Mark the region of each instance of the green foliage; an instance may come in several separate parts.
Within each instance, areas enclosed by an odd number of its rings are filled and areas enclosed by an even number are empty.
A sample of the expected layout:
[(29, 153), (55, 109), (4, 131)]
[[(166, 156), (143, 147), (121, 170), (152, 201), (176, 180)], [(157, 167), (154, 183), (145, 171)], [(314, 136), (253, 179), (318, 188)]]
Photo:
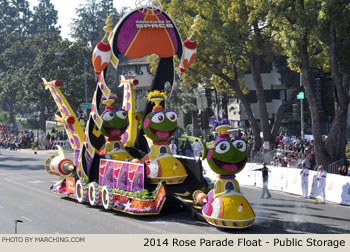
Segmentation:
[[(334, 26), (336, 34), (336, 48), (337, 56), (339, 57), (338, 62), (340, 69), (340, 71), (345, 73), (350, 74), (350, 64), (348, 64), (348, 60), (350, 56), (350, 4), (348, 1), (340, 0), (329, 0), (327, 1), (322, 1), (320, 10), (317, 19), (318, 22), (317, 33), (322, 44), (325, 46), (330, 44), (329, 37), (329, 31), (332, 25)], [(328, 52), (325, 47), (323, 51)]]
[(24, 0), (2, 0), (0, 3), (0, 30), (7, 34), (16, 34), (24, 37), (29, 35), (30, 31), (30, 24), (32, 13), (29, 7), (28, 1)]
[(27, 129), (40, 129), (40, 125), (38, 120), (34, 119), (18, 118), (16, 118), (16, 121), (21, 123), (24, 128)]
[(86, 4), (82, 4), (76, 10), (77, 18), (74, 18), (71, 27), (71, 36), (75, 39), (82, 42), (86, 45), (88, 45), (92, 50), (98, 42), (102, 39), (105, 33), (103, 30), (108, 15), (113, 14), (113, 21), (114, 26), (125, 13), (128, 9), (122, 9), (119, 13), (113, 6), (113, 0), (102, 0), (98, 1), (94, 0), (88, 0)]
[[(174, 1), (164, 1), (166, 9), (178, 24), (181, 33), (186, 37), (191, 33), (190, 28), (194, 18), (198, 13), (202, 16), (200, 31), (197, 37), (198, 43), (198, 53), (197, 58), (193, 66), (184, 74), (183, 79), (186, 84), (191, 84), (200, 83), (211, 87), (215, 86), (218, 90), (232, 93), (232, 89), (220, 78), (212, 77), (221, 73), (231, 79), (235, 78), (234, 69), (235, 67), (239, 76), (236, 75), (243, 85), (243, 74), (247, 71), (249, 58), (252, 53), (264, 56), (266, 61), (270, 61), (278, 48), (271, 38), (272, 34), (270, 27), (266, 22), (266, 16), (269, 9), (268, 1), (240, 1), (222, 0), (196, 1), (192, 0), (188, 1), (172, 0)], [(255, 33), (252, 28), (256, 25), (259, 25), (260, 30)], [(181, 15), (179, 15), (179, 9), (181, 9)], [(257, 43), (261, 43), (258, 48)]]
[(198, 139), (199, 141), (200, 138), (192, 136), (181, 136), (179, 139), (178, 137), (179, 145), (186, 141), (186, 139), (190, 139), (189, 140), (191, 143), (196, 142), (194, 141)]
[(135, 192), (127, 191), (120, 189), (114, 188), (112, 189), (113, 193), (132, 198), (150, 200), (154, 200), (158, 192), (161, 185), (161, 183), (159, 183), (155, 189), (154, 191), (150, 192), (146, 189), (139, 191)]
[(8, 124), (9, 123), (8, 119), (9, 121), (9, 113), (4, 111), (0, 112), (0, 122), (4, 124)]
[[(38, 33), (45, 34), (42, 32), (55, 32), (55, 40), (59, 39), (59, 30), (54, 26), (57, 22), (57, 14), (49, 0), (40, 0), (38, 6), (34, 8), (34, 13), (32, 13), (29, 7), (28, 1), (18, 0), (2, 1), (0, 4), (0, 29), (2, 32), (0, 51), (0, 97), (10, 110), (10, 122), (14, 124), (15, 118), (15, 111), (25, 111), (30, 112), (29, 110), (34, 109), (29, 101), (33, 100), (29, 91), (34, 91), (36, 87), (26, 90), (26, 80), (30, 79), (30, 71), (33, 70), (33, 61), (37, 56), (41, 56), (38, 52), (46, 50), (47, 42), (46, 36), (50, 37), (50, 35), (41, 35), (41, 43), (35, 44), (31, 44)], [(44, 96), (42, 95), (39, 97), (33, 97), (43, 101)], [(43, 110), (45, 106), (41, 106)]]
[(322, 66), (322, 62), (328, 59), (324, 55), (320, 54), (322, 47), (317, 37), (316, 28), (318, 24), (318, 17), (322, 0), (292, 2), (288, 0), (273, 0), (269, 14), (269, 19), (273, 27), (278, 32), (276, 37), (281, 44), (283, 49), (283, 53), (288, 57), (288, 62), (289, 66), (292, 70), (300, 72), (300, 66), (301, 62), (300, 57), (300, 48), (305, 45), (307, 46), (310, 54), (310, 65), (311, 69), (320, 69)]
[(166, 92), (168, 98), (166, 101), (166, 108), (167, 110), (171, 109), (178, 112), (182, 111), (184, 114), (191, 113), (191, 111), (197, 110), (196, 98), (199, 97), (199, 93), (197, 85), (190, 85), (182, 84), (179, 79), (173, 86), (172, 89), (168, 86), (166, 84), (165, 89), (165, 94)]
[(60, 31), (58, 27), (56, 26), (57, 24), (58, 18), (58, 14), (57, 10), (54, 9), (54, 5), (51, 2), (51, 0), (40, 0), (38, 1), (38, 5), (33, 7), (33, 17), (31, 23), (31, 33), (36, 34), (36, 33), (51, 32), (55, 32), (59, 33)]

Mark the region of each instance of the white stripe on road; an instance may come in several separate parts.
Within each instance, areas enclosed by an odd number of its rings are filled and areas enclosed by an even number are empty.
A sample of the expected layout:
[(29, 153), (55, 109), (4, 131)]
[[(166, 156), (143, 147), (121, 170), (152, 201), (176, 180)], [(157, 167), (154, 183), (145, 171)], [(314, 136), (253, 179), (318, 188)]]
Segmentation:
[(24, 216), (21, 216), (21, 218), (30, 222), (32, 222), (32, 220)]
[(38, 181), (32, 181), (28, 183), (37, 184), (43, 182), (41, 181), (40, 181), (36, 180)]
[(47, 196), (51, 198), (53, 194), (51, 193), (46, 192), (42, 190), (29, 186), (26, 185), (22, 183), (19, 183), (15, 181), (8, 178), (5, 178), (3, 179), (9, 183), (14, 184), (19, 186), (36, 192)]

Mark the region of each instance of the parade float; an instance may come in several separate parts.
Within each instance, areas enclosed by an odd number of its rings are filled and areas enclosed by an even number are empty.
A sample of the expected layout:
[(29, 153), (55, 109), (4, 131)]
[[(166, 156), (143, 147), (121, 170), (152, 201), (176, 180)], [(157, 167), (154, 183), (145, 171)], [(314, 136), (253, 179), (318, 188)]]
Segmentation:
[[(57, 194), (75, 199), (79, 202), (115, 210), (134, 215), (158, 215), (167, 202), (188, 206), (194, 213), (210, 223), (215, 222), (215, 218), (232, 218), (235, 222), (237, 212), (240, 219), (238, 228), (250, 226), (254, 220), (252, 211), (249, 204), (239, 192), (238, 182), (231, 177), (245, 166), (246, 156), (242, 151), (239, 157), (245, 158), (240, 164), (239, 169), (235, 170), (230, 168), (228, 172), (220, 173), (220, 169), (214, 171), (225, 177), (217, 180), (216, 184), (226, 184), (220, 187), (223, 191), (214, 193), (210, 191), (206, 197), (212, 208), (221, 213), (224, 210), (216, 208), (217, 200), (211, 201), (211, 197), (216, 198), (220, 195), (219, 205), (224, 201), (225, 215), (213, 217), (205, 210), (209, 207), (201, 200), (193, 199), (191, 195), (204, 194), (209, 191), (207, 180), (203, 176), (202, 162), (193, 158), (172, 155), (168, 145), (169, 138), (173, 135), (177, 125), (177, 115), (175, 111), (167, 110), (164, 105), (167, 97), (163, 91), (166, 83), (173, 85), (175, 75), (174, 56), (179, 57), (179, 72), (185, 72), (196, 56), (195, 33), (199, 30), (200, 16), (195, 17), (191, 36), (183, 42), (175, 25), (158, 1), (151, 1), (152, 5), (137, 5), (136, 9), (125, 15), (112, 30), (112, 16), (107, 17), (104, 37), (96, 46), (92, 56), (92, 61), (98, 81), (92, 100), (92, 107), (84, 130), (79, 122), (76, 115), (60, 90), (61, 82), (57, 80), (47, 81), (43, 79), (45, 87), (49, 90), (61, 114), (56, 116), (56, 120), (64, 125), (73, 151), (74, 160), (67, 159), (62, 150), (58, 147), (58, 155), (49, 156), (45, 162), (45, 168), (48, 173), (59, 177), (57, 183), (52, 186), (52, 191)], [(107, 66), (111, 64), (117, 70), (121, 58), (141, 58), (151, 54), (159, 55), (159, 63), (148, 96), (148, 102), (145, 108), (136, 108), (134, 88), (139, 82), (133, 75), (121, 76), (120, 85), (124, 91), (122, 107), (117, 109), (112, 103), (118, 98), (113, 95), (105, 80)], [(210, 161), (216, 154), (210, 149), (206, 158)], [(226, 156), (230, 162), (236, 162), (237, 156), (230, 161), (231, 156)], [(224, 195), (228, 188), (235, 192)], [(230, 214), (238, 203), (239, 209)], [(234, 206), (230, 206), (230, 201), (234, 201)], [(225, 227), (223, 220), (219, 226)], [(227, 187), (229, 179), (232, 185)], [(227, 170), (224, 164), (223, 171)], [(233, 223), (230, 227), (236, 227)]]

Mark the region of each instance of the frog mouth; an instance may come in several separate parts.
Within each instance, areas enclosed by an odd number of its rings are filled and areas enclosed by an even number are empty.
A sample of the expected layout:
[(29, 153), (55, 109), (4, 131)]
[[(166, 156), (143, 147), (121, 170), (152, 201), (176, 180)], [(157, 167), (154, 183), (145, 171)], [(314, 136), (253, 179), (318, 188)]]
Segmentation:
[(123, 128), (119, 129), (111, 128), (103, 126), (104, 131), (109, 135), (112, 136), (121, 136), (126, 131), (127, 127), (127, 126)]
[(166, 132), (167, 131), (159, 131), (152, 128), (150, 128), (150, 130), (156, 137), (161, 138), (163, 139), (168, 138), (171, 136), (172, 136), (176, 129)]
[(216, 165), (217, 166), (223, 170), (228, 171), (230, 172), (239, 170), (244, 167), (245, 163), (246, 165), (247, 158), (244, 159), (237, 163), (230, 163), (224, 162), (220, 160), (213, 158), (212, 158), (214, 162)]

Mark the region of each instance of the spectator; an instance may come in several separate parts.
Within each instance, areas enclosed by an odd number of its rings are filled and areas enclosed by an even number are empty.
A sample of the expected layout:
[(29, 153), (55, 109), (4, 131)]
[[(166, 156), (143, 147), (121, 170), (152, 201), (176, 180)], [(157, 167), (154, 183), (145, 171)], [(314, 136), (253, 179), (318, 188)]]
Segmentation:
[(178, 151), (180, 155), (185, 155), (185, 142), (183, 141), (180, 146), (179, 149), (179, 151)]
[(308, 169), (310, 169), (311, 165), (310, 160), (304, 155), (303, 154), (303, 159), (302, 164), (306, 163), (305, 164)]
[(347, 169), (345, 165), (341, 167), (338, 169), (338, 174), (343, 176), (347, 176)]
[(193, 149), (194, 157), (200, 157), (200, 154), (202, 150), (202, 146), (200, 142), (199, 142), (197, 138), (194, 143), (192, 145)]
[(326, 195), (325, 191), (326, 183), (327, 172), (326, 171), (322, 165), (320, 165), (319, 168), (319, 172), (317, 176), (318, 183), (321, 199), (321, 203), (325, 204), (326, 202)]
[(175, 141), (176, 140), (172, 139), (170, 144), (169, 147), (172, 154), (175, 155), (177, 154), (177, 147), (175, 143)]
[(347, 176), (350, 176), (350, 166), (348, 167)]
[(50, 145), (51, 135), (50, 136), (49, 131), (46, 136), (46, 140), (45, 138), (46, 142), (46, 149), (50, 149)]
[(190, 142), (188, 138), (187, 138), (185, 142), (185, 146), (184, 147), (185, 151), (185, 155), (189, 157), (193, 156), (192, 155), (192, 147)]
[(309, 176), (309, 169), (307, 168), (305, 163), (302, 164), (302, 169), (300, 173), (301, 177), (302, 194), (302, 195), (304, 198), (308, 198), (308, 192)]

